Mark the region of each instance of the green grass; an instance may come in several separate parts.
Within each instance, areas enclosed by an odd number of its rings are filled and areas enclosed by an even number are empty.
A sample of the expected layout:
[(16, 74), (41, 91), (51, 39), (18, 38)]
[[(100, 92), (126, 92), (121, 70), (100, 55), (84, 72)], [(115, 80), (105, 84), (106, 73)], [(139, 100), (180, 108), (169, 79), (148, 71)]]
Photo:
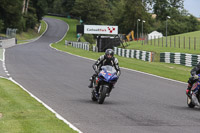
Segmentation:
[(37, 33), (37, 31), (33, 29), (28, 29), (28, 31), (27, 32), (23, 32), (19, 34), (16, 35), (16, 36), (18, 43), (24, 43), (29, 42), (26, 40), (30, 40), (38, 37), (46, 30), (46, 25), (44, 21), (42, 19), (41, 24), (41, 29), (39, 33)]
[[(65, 39), (61, 41), (64, 43), (66, 39), (67, 40), (72, 41), (77, 41), (76, 30), (76, 25), (79, 25), (80, 24), (78, 20), (74, 19), (62, 18), (63, 17), (49, 16), (44, 16), (50, 18), (59, 19), (65, 21), (69, 26), (70, 24), (69, 29), (69, 30)], [(81, 39), (81, 41), (85, 42), (85, 40), (82, 36)]]
[(6, 79), (1, 78), (0, 81), (0, 114), (2, 114), (2, 116), (0, 119), (0, 132), (5, 133), (18, 133), (16, 132), (25, 133), (56, 133), (74, 133), (75, 131), (70, 128), (62, 121), (56, 118), (54, 114), (45, 108), (42, 104), (38, 102), (27, 93), (24, 91), (18, 86), (10, 81)]
[[(155, 53), (155, 62), (159, 62), (160, 60), (160, 53), (165, 52), (171, 52), (176, 53), (174, 52), (182, 53), (199, 54), (200, 48), (200, 31), (194, 31), (196, 32), (191, 32), (183, 34), (178, 35), (170, 36), (167, 37), (167, 47), (166, 44), (166, 37), (165, 37), (158, 39), (154, 39), (147, 41), (149, 42), (144, 44), (144, 40), (142, 46), (142, 41), (132, 41), (127, 43), (131, 44), (125, 49), (134, 49), (138, 50), (151, 51)], [(194, 45), (194, 38), (196, 38), (196, 45)], [(190, 50), (189, 47), (189, 37), (190, 39)], [(170, 43), (170, 37), (171, 39), (171, 46)], [(179, 42), (179, 38), (180, 36), (180, 40)], [(184, 40), (185, 37), (185, 42)], [(196, 49), (193, 48), (195, 47)]]
[[(162, 42), (162, 38), (158, 39), (153, 39), (148, 41), (148, 45), (146, 42), (143, 46), (142, 44), (142, 41), (133, 41), (128, 43), (131, 45), (126, 48), (129, 49), (136, 49), (141, 50), (152, 51), (157, 53), (166, 52), (179, 52), (184, 53), (199, 54), (200, 46), (200, 31), (194, 31), (196, 32), (191, 32), (183, 34), (178, 35), (170, 36), (167, 37), (167, 48), (166, 45), (166, 37), (163, 37), (163, 44)], [(196, 38), (196, 51), (194, 48), (194, 38)], [(190, 39), (190, 50), (189, 47), (189, 37)], [(171, 39), (171, 48), (170, 45), (170, 37)], [(180, 38), (180, 44), (179, 41), (179, 36)], [(184, 38), (185, 36), (185, 40), (184, 42)], [(185, 41), (185, 45), (184, 43)]]
[[(120, 67), (123, 67), (136, 70), (141, 71), (148, 73), (157, 75), (168, 78), (185, 82), (187, 82), (188, 79), (190, 75), (189, 71), (191, 70), (191, 67), (189, 67), (173, 64), (169, 64), (157, 62), (147, 62), (140, 60), (128, 58), (121, 57), (116, 55), (117, 56), (114, 56), (118, 58)], [(74, 54), (89, 58), (94, 59), (98, 59), (100, 55), (105, 54), (103, 53), (97, 53), (80, 49), (74, 48), (70, 46), (65, 46), (61, 43), (56, 43), (58, 44), (53, 44), (52, 46), (60, 50)], [(93, 68), (89, 68), (87, 69), (91, 69)]]
[[(0, 132), (7, 133), (18, 133), (16, 132), (25, 133), (36, 133), (34, 132), (43, 133), (58, 133), (56, 132), (63, 133), (75, 133), (75, 131), (62, 121), (57, 118), (56, 118), (55, 114), (54, 114), (48, 110), (40, 103), (33, 98), (21, 88), (7, 79), (0, 78)], [(20, 42), (27, 42), (26, 40), (35, 38), (42, 34), (45, 30), (46, 29), (46, 25), (44, 21), (42, 21), (41, 26), (42, 26), (39, 34), (33, 30), (30, 30), (17, 35), (19, 43)], [(2, 49), (0, 49), (0, 53), (2, 53)], [(2, 54), (0, 54), (0, 58), (2, 58)], [(2, 118), (1, 116), (2, 113)]]
[[(189, 72), (191, 69), (191, 67), (189, 67), (173, 64), (169, 64), (157, 62), (147, 62), (140, 60), (128, 58), (121, 57), (116, 55), (119, 61), (120, 67), (125, 67), (127, 68), (145, 72), (152, 74), (158, 75), (164, 77), (181, 81), (186, 82), (190, 76)], [(64, 44), (64, 40), (72, 40), (74, 39), (67, 36), (70, 35), (71, 37), (75, 37), (73, 35), (75, 31), (70, 31), (66, 34), (68, 35), (60, 42), (52, 44), (52, 46), (60, 50), (74, 54), (89, 58), (94, 59), (98, 59), (100, 55), (105, 54), (103, 53), (96, 53), (91, 51), (87, 51), (69, 46), (65, 46)], [(63, 18), (61, 19), (68, 23), (70, 27), (74, 25), (74, 23), (70, 23), (71, 20), (69, 19)], [(58, 19), (60, 19), (60, 17), (55, 17)], [(91, 69), (93, 68), (89, 68), (87, 69)], [(75, 19), (74, 21), (76, 21)]]

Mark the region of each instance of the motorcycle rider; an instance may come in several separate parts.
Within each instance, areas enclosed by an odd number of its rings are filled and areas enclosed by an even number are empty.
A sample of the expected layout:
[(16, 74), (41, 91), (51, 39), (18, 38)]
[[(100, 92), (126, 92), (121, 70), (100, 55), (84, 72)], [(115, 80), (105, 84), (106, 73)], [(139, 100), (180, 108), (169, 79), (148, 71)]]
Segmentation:
[(91, 81), (89, 86), (87, 87), (92, 88), (93, 86), (93, 81), (97, 75), (98, 75), (100, 71), (102, 66), (109, 65), (115, 68), (116, 72), (117, 72), (117, 76), (119, 77), (121, 73), (118, 62), (118, 60), (115, 56), (114, 58), (114, 51), (112, 49), (108, 49), (105, 51), (105, 55), (101, 55), (97, 61), (92, 65), (94, 66), (92, 66), (95, 72), (95, 74), (92, 74), (94, 75), (90, 78), (90, 82)]
[(191, 98), (191, 94), (190, 93), (192, 86), (196, 81), (199, 77), (198, 78), (198, 74), (200, 74), (200, 62), (190, 71), (191, 75), (191, 76), (188, 81), (188, 88), (186, 90), (186, 95)]

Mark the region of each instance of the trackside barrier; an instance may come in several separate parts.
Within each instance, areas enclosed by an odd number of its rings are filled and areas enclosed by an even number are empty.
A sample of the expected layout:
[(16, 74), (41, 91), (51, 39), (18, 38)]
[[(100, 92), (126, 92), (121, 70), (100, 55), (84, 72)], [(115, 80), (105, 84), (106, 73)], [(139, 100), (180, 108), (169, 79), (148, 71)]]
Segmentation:
[[(152, 62), (153, 60), (153, 52), (142, 51), (140, 50), (135, 50), (125, 49), (114, 47), (114, 54), (124, 57), (129, 58), (133, 58), (140, 59), (140, 60)], [(89, 51), (89, 43), (87, 42), (77, 42), (65, 41), (65, 45), (70, 45), (76, 48), (81, 48), (85, 50)], [(93, 46), (92, 49), (93, 52), (98, 52), (98, 48), (95, 46)]]
[(8, 48), (13, 46), (16, 45), (16, 39), (15, 38), (12, 38), (8, 39), (0, 40), (0, 48)]
[(136, 50), (126, 49), (114, 47), (114, 54), (124, 57), (129, 58), (133, 58), (140, 59), (140, 60), (152, 62), (153, 60), (153, 52), (151, 52)]
[(84, 49), (85, 50), (89, 51), (89, 43), (87, 42), (74, 42), (65, 40), (65, 45), (70, 45), (76, 48)]
[(92, 48), (93, 53), (94, 52), (98, 52), (98, 47), (94, 46)]
[(160, 62), (170, 63), (179, 64), (187, 66), (195, 66), (199, 63), (197, 62), (200, 62), (200, 55), (191, 54), (183, 53), (174, 53), (167, 52), (163, 53), (160, 53)]

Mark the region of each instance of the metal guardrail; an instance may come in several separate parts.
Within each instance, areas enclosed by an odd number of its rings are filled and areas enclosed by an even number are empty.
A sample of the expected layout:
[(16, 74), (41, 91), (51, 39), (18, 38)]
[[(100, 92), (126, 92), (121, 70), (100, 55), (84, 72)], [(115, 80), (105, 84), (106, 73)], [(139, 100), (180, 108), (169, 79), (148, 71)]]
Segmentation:
[(3, 43), (4, 42), (0, 41), (0, 49), (2, 47)]
[(74, 47), (83, 49), (89, 51), (89, 42), (77, 42), (69, 41), (65, 40), (65, 45), (70, 45)]
[(7, 28), (6, 33), (6, 37), (9, 38), (15, 38), (16, 37), (16, 33), (17, 29)]
[(0, 36), (0, 40), (4, 40), (9, 38)]

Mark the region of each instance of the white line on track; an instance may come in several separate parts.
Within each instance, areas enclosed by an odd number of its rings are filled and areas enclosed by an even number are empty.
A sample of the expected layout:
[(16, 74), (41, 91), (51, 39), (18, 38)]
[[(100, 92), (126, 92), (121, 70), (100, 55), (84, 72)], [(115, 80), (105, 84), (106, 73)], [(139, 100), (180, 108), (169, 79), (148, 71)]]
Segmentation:
[[(127, 68), (121, 67), (120, 68), (131, 71), (140, 73), (152, 76), (163, 79), (176, 82), (184, 84), (188, 84), (187, 83), (180, 81), (167, 78), (159, 76), (152, 74), (151, 74), (144, 72), (140, 71)], [(96, 61), (96, 60), (85, 57), (84, 57), (77, 55), (64, 51), (59, 50), (53, 47), (52, 46), (53, 43), (52, 42), (49, 46), (54, 49), (60, 52), (67, 53), (71, 55), (76, 56), (81, 58), (90, 60), (95, 61)], [(64, 39), (64, 38), (66, 35), (69, 29), (69, 25), (67, 24), (68, 25), (68, 29), (66, 33), (63, 37), (63, 38), (56, 42), (57, 43), (63, 39)]]
[[(81, 131), (76, 127), (68, 121), (54, 110), (49, 106), (42, 101), (38, 98), (35, 96), (30, 92), (26, 89), (20, 84), (11, 77), (10, 76), (10, 75), (6, 68), (5, 61), (5, 49), (3, 49), (3, 58), (2, 62), (3, 68), (6, 73), (8, 77), (8, 78), (1, 76), (0, 77), (3, 78), (7, 79), (18, 85), (20, 87), (25, 91), (32, 97), (42, 104), (49, 110), (53, 113), (54, 113), (57, 118), (61, 120), (68, 125), (69, 125), (69, 127), (76, 131), (80, 133), (82, 133), (82, 131)], [(43, 34), (47, 31), (48, 27), (48, 24), (45, 22), (47, 26), (47, 27), (44, 33), (39, 37), (35, 40), (35, 41), (39, 39), (39, 38), (43, 36)], [(64, 38), (67, 33), (66, 31), (66, 33), (61, 40)], [(28, 43), (23, 43), (26, 44)], [(15, 46), (17, 46), (16, 44)]]
[[(131, 71), (136, 72), (143, 74), (149, 75), (152, 76), (163, 79), (176, 82), (184, 84), (188, 84), (187, 83), (180, 81), (167, 78), (159, 76), (152, 74), (151, 74), (144, 72), (140, 71), (127, 68), (123, 67), (120, 67), (120, 68)], [(53, 44), (50, 44), (50, 47), (60, 52), (66, 53), (71, 55), (85, 59), (92, 60), (92, 61), (96, 61), (96, 60), (85, 57), (84, 57), (77, 55), (64, 51), (59, 50), (51, 46)]]

